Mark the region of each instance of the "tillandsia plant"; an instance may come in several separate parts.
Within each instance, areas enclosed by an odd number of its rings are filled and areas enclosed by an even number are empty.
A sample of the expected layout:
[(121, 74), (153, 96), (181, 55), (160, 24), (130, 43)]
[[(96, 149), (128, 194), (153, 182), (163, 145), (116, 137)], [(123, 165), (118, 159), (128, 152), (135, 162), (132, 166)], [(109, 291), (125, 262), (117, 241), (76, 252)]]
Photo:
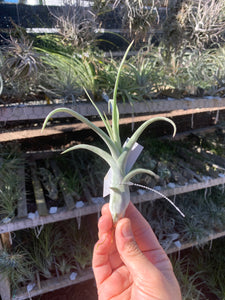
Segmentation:
[(121, 70), (127, 55), (132, 45), (132, 42), (127, 49), (119, 67), (116, 78), (113, 95), (113, 99), (109, 101), (112, 111), (112, 123), (111, 125), (106, 115), (102, 114), (89, 95), (87, 94), (91, 102), (94, 106), (103, 122), (106, 128), (107, 133), (96, 126), (86, 118), (75, 111), (67, 108), (58, 108), (49, 113), (44, 122), (42, 130), (44, 129), (49, 119), (56, 113), (63, 112), (68, 113), (84, 123), (99, 135), (109, 148), (110, 153), (109, 153), (98, 147), (86, 144), (81, 144), (73, 146), (63, 152), (64, 153), (72, 150), (85, 149), (93, 152), (98, 155), (109, 164), (112, 174), (110, 181), (110, 195), (109, 206), (113, 221), (115, 223), (122, 217), (124, 216), (126, 209), (130, 201), (130, 193), (129, 186), (133, 184), (130, 181), (134, 176), (140, 173), (146, 173), (157, 178), (159, 177), (153, 172), (146, 169), (140, 168), (129, 171), (127, 162), (130, 154), (138, 138), (147, 127), (154, 122), (159, 121), (165, 121), (170, 123), (173, 127), (175, 136), (176, 127), (173, 121), (164, 117), (160, 117), (152, 118), (146, 121), (133, 133), (131, 137), (123, 147), (121, 141), (119, 123), (119, 112), (117, 104), (117, 92)]
[(34, 279), (31, 260), (30, 262), (27, 252), (22, 250), (22, 249), (17, 248), (12, 251), (10, 251), (6, 249), (1, 249), (0, 252), (0, 265), (1, 275), (5, 278), (9, 278), (13, 290), (17, 288), (27, 282)]

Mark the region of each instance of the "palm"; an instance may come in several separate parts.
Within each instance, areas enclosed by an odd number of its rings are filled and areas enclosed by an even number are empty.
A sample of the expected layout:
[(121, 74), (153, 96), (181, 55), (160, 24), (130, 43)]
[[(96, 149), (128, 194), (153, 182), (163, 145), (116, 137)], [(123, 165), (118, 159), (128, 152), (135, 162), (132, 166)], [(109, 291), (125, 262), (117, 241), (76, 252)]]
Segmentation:
[[(156, 276), (145, 276), (136, 270), (131, 270), (122, 260), (117, 250), (118, 244), (119, 243), (115, 238), (111, 217), (107, 205), (103, 209), (103, 216), (99, 223), (99, 232), (100, 240), (95, 247), (93, 259), (93, 267), (96, 279), (99, 297), (100, 300), (116, 299), (114, 300), (133, 299), (137, 300), (142, 299), (164, 299), (162, 300), (171, 299), (163, 291), (165, 285), (173, 285), (173, 279), (171, 265), (165, 253), (158, 243), (148, 224), (132, 205), (129, 205), (126, 215), (131, 219), (133, 232), (136, 240), (140, 249), (152, 264), (152, 273)], [(160, 278), (160, 284), (156, 284), (156, 280)], [(169, 281), (165, 279), (169, 277)]]
[[(120, 299), (127, 300), (125, 299), (134, 300), (144, 300), (145, 298), (149, 300), (149, 295), (144, 295), (142, 291), (142, 286), (143, 280), (136, 278), (135, 282), (127, 267), (122, 261), (117, 251), (115, 251), (115, 242), (113, 242), (110, 252), (109, 259), (109, 263), (111, 267), (112, 273), (107, 277), (105, 279), (104, 283), (100, 286), (99, 291), (99, 299)], [(151, 256), (149, 252), (145, 252), (145, 256)]]
[[(101, 290), (102, 292), (102, 299), (110, 299), (116, 296), (119, 297), (123, 295), (123, 299), (131, 299), (133, 280), (131, 276), (130, 275), (129, 271), (122, 261), (117, 250), (116, 249), (115, 244), (115, 240), (114, 238), (111, 244), (110, 248), (110, 253), (108, 257), (108, 262), (112, 272), (108, 277), (106, 277), (104, 282), (100, 288), (100, 298), (98, 299), (101, 299)], [(110, 287), (114, 287), (113, 289)]]

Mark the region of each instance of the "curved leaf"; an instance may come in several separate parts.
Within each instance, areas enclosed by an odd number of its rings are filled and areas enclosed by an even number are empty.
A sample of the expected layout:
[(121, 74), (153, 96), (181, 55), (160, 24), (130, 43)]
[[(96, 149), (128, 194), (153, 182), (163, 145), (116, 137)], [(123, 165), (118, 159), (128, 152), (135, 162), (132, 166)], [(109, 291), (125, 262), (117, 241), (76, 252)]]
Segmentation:
[(84, 90), (90, 101), (98, 113), (105, 126), (109, 136), (111, 139), (112, 140), (113, 140), (112, 129), (106, 116), (105, 114), (103, 117), (103, 115), (97, 106), (94, 102), (89, 94), (85, 88), (83, 87)]
[(117, 94), (119, 82), (120, 75), (121, 73), (122, 67), (125, 61), (129, 51), (134, 41), (132, 41), (128, 47), (125, 53), (121, 62), (118, 70), (116, 79), (113, 92), (113, 96), (112, 115), (112, 128), (114, 140), (117, 146), (121, 148), (121, 144), (119, 130), (119, 111), (117, 105)]
[(108, 147), (113, 157), (118, 157), (119, 151), (113, 142), (107, 134), (101, 129), (96, 126), (90, 121), (86, 118), (82, 116), (82, 115), (71, 109), (61, 107), (63, 108), (58, 108), (50, 112), (45, 119), (45, 120), (42, 127), (42, 132), (44, 129), (48, 121), (55, 113), (64, 112), (69, 114), (73, 116), (79, 120), (84, 123), (94, 131), (101, 137)]
[(172, 125), (174, 130), (173, 134), (173, 138), (175, 136), (176, 132), (176, 126), (174, 122), (168, 118), (162, 117), (156, 117), (146, 121), (137, 129), (129, 140), (126, 145), (123, 149), (123, 151), (118, 160), (119, 164), (120, 164), (122, 169), (125, 169), (128, 155), (132, 148), (135, 143), (143, 132), (148, 126), (154, 122), (159, 121), (164, 121), (168, 122)]
[(127, 174), (126, 175), (123, 179), (122, 184), (129, 183), (129, 182), (131, 179), (132, 178), (138, 174), (146, 173), (147, 174), (154, 177), (157, 181), (159, 178), (158, 174), (157, 176), (153, 171), (146, 169), (142, 168), (139, 168), (135, 169), (131, 171)]
[(88, 150), (96, 154), (106, 161), (113, 170), (119, 169), (116, 162), (110, 154), (98, 147), (86, 144), (80, 144), (71, 147), (62, 152), (62, 154), (64, 154), (71, 151), (75, 150), (82, 149)]

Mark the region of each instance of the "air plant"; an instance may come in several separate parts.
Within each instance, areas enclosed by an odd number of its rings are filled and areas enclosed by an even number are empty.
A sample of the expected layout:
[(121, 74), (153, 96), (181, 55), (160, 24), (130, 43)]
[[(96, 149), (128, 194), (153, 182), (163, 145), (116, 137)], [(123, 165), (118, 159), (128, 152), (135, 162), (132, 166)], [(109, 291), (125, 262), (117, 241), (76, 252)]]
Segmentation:
[(10, 251), (6, 249), (1, 249), (0, 252), (0, 265), (1, 275), (3, 275), (3, 277), (9, 278), (11, 283), (12, 283), (12, 289), (16, 288), (20, 285), (33, 279), (32, 269), (32, 265), (28, 258), (28, 256), (27, 252), (20, 249), (17, 249), (13, 251)]
[(119, 8), (120, 13), (122, 20), (122, 27), (124, 30), (129, 29), (130, 35), (134, 36), (136, 42), (142, 42), (147, 40), (149, 36), (149, 30), (156, 27), (159, 23), (160, 18), (159, 14), (158, 9), (161, 5), (160, 1), (131, 0), (123, 1), (119, 0), (115, 0), (113, 4), (113, 9)]
[(132, 135), (125, 145), (122, 145), (120, 136), (119, 119), (119, 111), (117, 105), (117, 92), (121, 70), (127, 55), (132, 45), (132, 42), (127, 49), (119, 67), (116, 78), (113, 95), (113, 99), (108, 101), (112, 109), (112, 125), (106, 115), (101, 113), (99, 109), (95, 104), (87, 92), (86, 92), (91, 102), (97, 111), (105, 126), (107, 133), (93, 124), (92, 122), (75, 111), (67, 108), (58, 108), (49, 113), (44, 122), (42, 130), (44, 129), (48, 121), (54, 114), (63, 112), (68, 113), (84, 123), (100, 136), (109, 148), (110, 154), (102, 149), (92, 145), (85, 144), (81, 144), (73, 146), (63, 152), (66, 153), (72, 150), (84, 149), (91, 151), (99, 156), (109, 164), (112, 174), (110, 181), (110, 189), (109, 193), (110, 195), (109, 206), (113, 221), (115, 223), (122, 217), (123, 217), (130, 201), (130, 185), (132, 185), (131, 180), (136, 174), (145, 173), (158, 179), (158, 176), (150, 170), (139, 168), (130, 171), (127, 162), (130, 154), (138, 138), (147, 127), (154, 122), (159, 121), (165, 121), (171, 124), (174, 130), (173, 135), (175, 135), (176, 127), (173, 121), (164, 117), (160, 117), (152, 118), (144, 122)]
[(201, 291), (202, 287), (202, 283), (200, 282), (199, 284), (199, 278), (202, 272), (203, 271), (195, 272), (191, 273), (190, 259), (187, 257), (181, 258), (183, 259), (177, 259), (174, 255), (169, 259), (171, 259), (176, 277), (178, 278), (181, 289), (182, 295), (182, 299), (185, 300), (198, 300), (203, 299), (204, 293)]
[[(73, 157), (71, 156), (66, 158), (68, 159), (61, 159), (62, 157), (57, 159), (58, 172), (57, 177), (58, 177), (58, 181), (60, 184), (60, 188), (66, 195), (68, 194), (75, 198), (77, 200), (79, 200), (82, 193), (82, 188), (81, 179), (79, 178), (79, 174), (78, 170), (77, 161), (74, 161)], [(70, 161), (72, 168), (69, 169), (67, 166), (68, 166), (68, 161)]]
[(82, 229), (82, 235), (79, 228), (76, 223), (76, 219), (71, 222), (67, 222), (66, 231), (65, 229), (64, 236), (65, 240), (64, 243), (66, 251), (67, 256), (69, 257), (67, 259), (71, 262), (72, 266), (71, 268), (75, 266), (79, 270), (91, 265), (92, 253), (93, 245), (94, 243), (93, 232), (90, 232), (85, 226), (81, 227)]
[(55, 177), (51, 171), (44, 167), (40, 167), (38, 170), (38, 175), (40, 176), (41, 180), (42, 183), (47, 191), (49, 198), (51, 198), (53, 200), (57, 200), (58, 198), (58, 191), (57, 186), (58, 182), (58, 178)]
[(2, 48), (2, 64), (0, 64), (0, 68), (3, 80), (4, 80), (4, 97), (14, 98), (16, 95), (18, 101), (24, 101), (24, 97), (30, 96), (38, 92), (39, 78), (40, 71), (44, 70), (40, 55), (33, 47), (33, 42), (21, 31), (18, 38), (11, 35), (9, 39), (6, 40), (6, 44)]
[(94, 41), (95, 35), (95, 29), (97, 28), (96, 17), (93, 11), (89, 9), (88, 10), (82, 5), (82, 1), (78, 0), (74, 2), (72, 1), (64, 1), (64, 5), (60, 11), (60, 13), (56, 10), (50, 9), (50, 13), (56, 21), (56, 27), (60, 35), (62, 36), (64, 45), (69, 46), (67, 45), (71, 45), (74, 47), (84, 47), (90, 45)]
[[(143, 65), (141, 61), (136, 59), (132, 58), (126, 65), (123, 69), (120, 75), (120, 79), (118, 85), (117, 98), (122, 100), (124, 102), (128, 102), (132, 105), (136, 101), (141, 101), (145, 98), (150, 98), (153, 94), (153, 90), (152, 86), (154, 81), (152, 77), (151, 79), (149, 74), (153, 73), (151, 69), (150, 63)], [(111, 59), (106, 67), (105, 67), (103, 72), (102, 72), (100, 80), (102, 81), (102, 85), (109, 98), (113, 95), (113, 87), (115, 83), (115, 79), (118, 69), (118, 63), (115, 59)], [(145, 71), (142, 71), (144, 67)]]
[(177, 19), (181, 26), (185, 32), (184, 36), (189, 40), (190, 44), (197, 46), (199, 49), (203, 48), (211, 43), (217, 43), (223, 39), (223, 35), (225, 28), (225, 23), (224, 14), (225, 6), (224, 1), (207, 0), (203, 0), (197, 1), (189, 0), (182, 4), (181, 10)]
[(0, 220), (3, 218), (4, 222), (14, 217), (16, 213), (17, 203), (22, 194), (22, 190), (20, 176), (18, 175), (18, 171), (22, 166), (24, 162), (22, 158), (14, 156), (12, 152), (7, 154), (1, 153), (0, 156), (0, 213)]
[(27, 80), (31, 78), (33, 80), (37, 78), (38, 72), (43, 66), (40, 57), (39, 53), (36, 52), (33, 47), (33, 42), (29, 40), (25, 35), (21, 35), (19, 39), (15, 38), (11, 35), (9, 40), (7, 40), (7, 45), (3, 47), (3, 54), (4, 58), (2, 66), (2, 71), (5, 77), (10, 78), (10, 80)]
[(29, 254), (29, 258), (32, 263), (38, 271), (40, 275), (46, 278), (51, 278), (55, 268), (55, 262), (62, 254), (63, 237), (58, 233), (54, 230), (56, 226), (52, 223), (47, 225), (43, 228), (41, 227), (34, 230), (30, 230), (27, 234), (30, 242), (26, 247)]
[(210, 295), (212, 297), (209, 299), (221, 299), (221, 300), (225, 299), (225, 284), (224, 286), (225, 278), (224, 269), (225, 265), (224, 246), (224, 239), (216, 239), (210, 246), (206, 245), (204, 248), (200, 249), (195, 248), (189, 255), (188, 257), (190, 264), (190, 270), (193, 274), (198, 272), (198, 281), (203, 283), (206, 294)]
[(98, 95), (101, 87), (99, 85), (99, 73), (103, 65), (104, 68), (104, 61), (97, 54), (93, 54), (89, 51), (81, 55), (77, 54), (72, 57), (71, 55), (59, 53), (54, 53), (48, 50), (38, 49), (41, 54), (43, 62), (47, 69), (47, 75), (44, 73), (42, 73), (42, 82), (41, 89), (48, 95), (54, 98), (63, 98), (65, 102), (71, 100), (75, 104), (77, 98), (82, 97), (84, 93), (83, 88), (84, 84), (88, 91), (94, 98), (95, 100), (101, 96)]

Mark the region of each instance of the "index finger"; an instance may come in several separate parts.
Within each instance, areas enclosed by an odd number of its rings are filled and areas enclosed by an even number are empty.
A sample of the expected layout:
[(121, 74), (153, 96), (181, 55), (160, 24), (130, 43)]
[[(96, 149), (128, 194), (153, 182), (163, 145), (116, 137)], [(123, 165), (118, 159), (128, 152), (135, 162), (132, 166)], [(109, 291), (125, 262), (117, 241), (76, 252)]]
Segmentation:
[[(132, 228), (136, 241), (142, 251), (147, 251), (151, 249), (157, 249), (161, 248), (157, 238), (154, 233), (150, 225), (143, 216), (134, 205), (132, 202), (130, 202), (126, 211), (125, 216), (131, 220)], [(109, 209), (109, 205), (107, 202), (102, 208), (102, 217), (107, 219), (111, 226), (112, 223), (108, 219), (112, 220), (111, 214)], [(103, 228), (102, 230), (102, 234), (104, 232)]]

